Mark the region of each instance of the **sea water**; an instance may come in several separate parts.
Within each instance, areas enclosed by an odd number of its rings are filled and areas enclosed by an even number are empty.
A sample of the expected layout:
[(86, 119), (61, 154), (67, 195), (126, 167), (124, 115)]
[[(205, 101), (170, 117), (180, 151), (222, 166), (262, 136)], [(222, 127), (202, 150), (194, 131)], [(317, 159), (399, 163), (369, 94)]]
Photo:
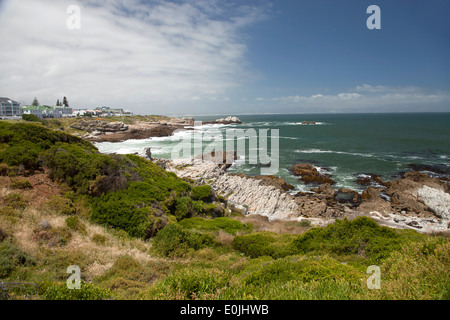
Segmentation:
[[(421, 113), (399, 114), (313, 114), (303, 115), (299, 114), (289, 115), (239, 115), (242, 124), (220, 125), (205, 125), (200, 128), (205, 137), (212, 133), (221, 132), (225, 139), (227, 129), (253, 129), (256, 134), (265, 129), (279, 129), (279, 166), (277, 174), (295, 187), (292, 192), (309, 190), (312, 186), (306, 185), (293, 175), (290, 169), (293, 164), (302, 163), (312, 164), (321, 172), (330, 176), (336, 183), (335, 188), (345, 187), (360, 191), (364, 188), (357, 184), (357, 178), (377, 174), (385, 180), (391, 180), (414, 168), (425, 170), (438, 168), (429, 174), (450, 177), (450, 113)], [(135, 153), (145, 156), (145, 148), (151, 148), (153, 157), (171, 159), (173, 147), (190, 140), (185, 137), (195, 138), (193, 127), (175, 132), (172, 137), (158, 137), (141, 140), (129, 140), (118, 143), (95, 143), (100, 152), (125, 154)], [(246, 155), (236, 161), (229, 171), (255, 175), (260, 174), (261, 166), (250, 164)], [(224, 116), (195, 116), (196, 121), (210, 121)], [(317, 124), (302, 124), (303, 121), (313, 121)], [(204, 147), (208, 146), (208, 141), (203, 141)], [(250, 146), (247, 140), (247, 153)]]

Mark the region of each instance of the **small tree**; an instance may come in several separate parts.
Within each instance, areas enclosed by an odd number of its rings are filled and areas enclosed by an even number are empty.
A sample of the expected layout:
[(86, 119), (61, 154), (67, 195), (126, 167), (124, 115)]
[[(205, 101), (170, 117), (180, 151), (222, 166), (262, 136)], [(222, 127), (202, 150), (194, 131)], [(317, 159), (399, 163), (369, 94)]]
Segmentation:
[(58, 99), (56, 103), (56, 106), (61, 106), (62, 105), (59, 99)]
[(40, 105), (39, 102), (36, 97), (35, 97), (32, 103), (32, 106), (39, 106)]
[(64, 107), (69, 107), (69, 105), (68, 101), (66, 97), (63, 98), (63, 103)]

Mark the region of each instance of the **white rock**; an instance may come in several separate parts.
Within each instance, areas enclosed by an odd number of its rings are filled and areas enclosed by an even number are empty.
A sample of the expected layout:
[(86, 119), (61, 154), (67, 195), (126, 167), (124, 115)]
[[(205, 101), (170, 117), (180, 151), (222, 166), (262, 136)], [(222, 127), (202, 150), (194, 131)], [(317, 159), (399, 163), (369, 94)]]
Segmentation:
[(431, 209), (437, 216), (443, 219), (450, 219), (450, 195), (444, 191), (426, 186), (424, 186), (417, 190), (418, 199)]

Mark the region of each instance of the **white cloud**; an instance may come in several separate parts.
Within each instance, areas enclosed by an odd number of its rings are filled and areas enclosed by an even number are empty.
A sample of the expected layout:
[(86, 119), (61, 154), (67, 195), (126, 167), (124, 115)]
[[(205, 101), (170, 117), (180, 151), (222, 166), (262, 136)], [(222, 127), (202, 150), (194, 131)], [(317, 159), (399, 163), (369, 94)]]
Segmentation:
[[(154, 106), (166, 106), (203, 99), (207, 100), (226, 95), (227, 91), (237, 86), (249, 76), (244, 67), (247, 47), (241, 33), (244, 28), (265, 18), (264, 7), (237, 6), (232, 8), (225, 6), (226, 2), (201, 0), (181, 2), (172, 2), (156, 0), (145, 4), (137, 0), (120, 1), (88, 0), (81, 1), (25, 0), (17, 1), (7, 0), (0, 9), (0, 36), (2, 43), (0, 54), (0, 94), (28, 104), (36, 95), (42, 103), (54, 103), (66, 95), (73, 106), (87, 105), (92, 106), (104, 105), (130, 107), (141, 112), (164, 112)], [(66, 12), (68, 5), (79, 5), (81, 12), (81, 30), (69, 30), (65, 24), (69, 16)]]
[(302, 96), (298, 95), (292, 96), (285, 96), (272, 98), (273, 101), (288, 105), (300, 107), (310, 107), (321, 108), (324, 110), (339, 110), (343, 111), (347, 110), (358, 111), (373, 111), (374, 107), (383, 109), (387, 106), (409, 106), (420, 105), (428, 106), (431, 104), (444, 104), (450, 102), (450, 92), (428, 92), (424, 89), (416, 87), (400, 87), (378, 86), (362, 85), (348, 92), (344, 92), (336, 94), (322, 94), (320, 93), (309, 96)]

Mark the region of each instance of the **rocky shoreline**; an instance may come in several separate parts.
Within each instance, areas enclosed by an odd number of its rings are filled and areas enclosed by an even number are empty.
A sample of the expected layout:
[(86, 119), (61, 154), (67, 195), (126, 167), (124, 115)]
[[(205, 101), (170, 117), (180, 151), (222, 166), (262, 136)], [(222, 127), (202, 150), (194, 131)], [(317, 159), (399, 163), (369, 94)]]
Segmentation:
[[(377, 174), (363, 174), (358, 179), (358, 183), (366, 189), (362, 192), (346, 189), (335, 190), (332, 185), (336, 184), (329, 175), (321, 173), (312, 165), (305, 163), (294, 164), (290, 171), (305, 183), (317, 185), (309, 192), (300, 192), (292, 195), (289, 191), (294, 188), (281, 178), (273, 176), (250, 176), (226, 172), (232, 163), (227, 164), (227, 153), (206, 155), (196, 159), (156, 160), (158, 164), (182, 178), (193, 180), (199, 184), (205, 183), (210, 184), (216, 193), (226, 198), (229, 204), (243, 210), (248, 214), (258, 214), (267, 217), (271, 220), (307, 220), (316, 225), (324, 225), (345, 217), (351, 218), (362, 215), (371, 217), (383, 225), (399, 228), (408, 228), (423, 232), (438, 232), (450, 230), (450, 190), (448, 178), (440, 178), (434, 175), (421, 172), (418, 167), (410, 167), (411, 171), (392, 181), (383, 181)], [(137, 122), (131, 125), (126, 125), (122, 122), (111, 122), (95, 120), (80, 121), (71, 126), (86, 133), (83, 137), (92, 142), (119, 142), (131, 139), (144, 139), (152, 137), (171, 136), (177, 129), (187, 129), (194, 125), (194, 119), (172, 119), (153, 122)], [(236, 117), (228, 117), (204, 123), (202, 124), (222, 124), (243, 123)], [(236, 160), (235, 152), (228, 159)], [(151, 158), (151, 149), (145, 153)]]
[(192, 126), (194, 123), (193, 119), (172, 119), (168, 121), (148, 122), (137, 122), (130, 125), (126, 125), (122, 122), (112, 122), (97, 120), (81, 120), (72, 125), (72, 128), (86, 132), (83, 137), (85, 139), (92, 142), (121, 142), (132, 139), (146, 139), (152, 137), (159, 137), (170, 136), (177, 130), (184, 129), (188, 126)]
[[(78, 121), (71, 126), (72, 128), (86, 132), (81, 136), (85, 139), (92, 142), (121, 142), (132, 139), (145, 139), (153, 137), (163, 137), (170, 136), (177, 130), (185, 129), (186, 130), (190, 127), (194, 126), (195, 119), (191, 118), (169, 118), (171, 119), (152, 122), (138, 121), (132, 124), (127, 125), (122, 122), (113, 122), (101, 120), (82, 120)], [(218, 119), (214, 121), (203, 122), (203, 124), (241, 124), (242, 122), (239, 118), (230, 116), (225, 118)]]
[[(216, 193), (226, 198), (229, 204), (242, 209), (248, 214), (256, 214), (268, 217), (271, 220), (293, 220), (297, 221), (308, 220), (314, 225), (322, 226), (331, 223), (337, 219), (352, 218), (363, 215), (373, 218), (382, 225), (398, 228), (405, 228), (427, 233), (449, 231), (450, 225), (450, 188), (448, 182), (417, 171), (407, 172), (403, 177), (384, 183), (378, 187), (369, 186), (366, 190), (360, 193), (349, 189), (334, 190), (330, 181), (325, 180), (310, 192), (292, 194), (288, 192), (292, 187), (281, 178), (272, 176), (261, 176), (251, 177), (244, 174), (235, 174), (227, 172), (227, 168), (232, 165), (203, 157), (195, 159), (179, 159), (165, 162), (165, 169), (175, 173), (180, 177), (192, 180), (199, 184), (203, 183), (210, 184)], [(298, 164), (295, 169), (312, 169), (306, 164)]]

